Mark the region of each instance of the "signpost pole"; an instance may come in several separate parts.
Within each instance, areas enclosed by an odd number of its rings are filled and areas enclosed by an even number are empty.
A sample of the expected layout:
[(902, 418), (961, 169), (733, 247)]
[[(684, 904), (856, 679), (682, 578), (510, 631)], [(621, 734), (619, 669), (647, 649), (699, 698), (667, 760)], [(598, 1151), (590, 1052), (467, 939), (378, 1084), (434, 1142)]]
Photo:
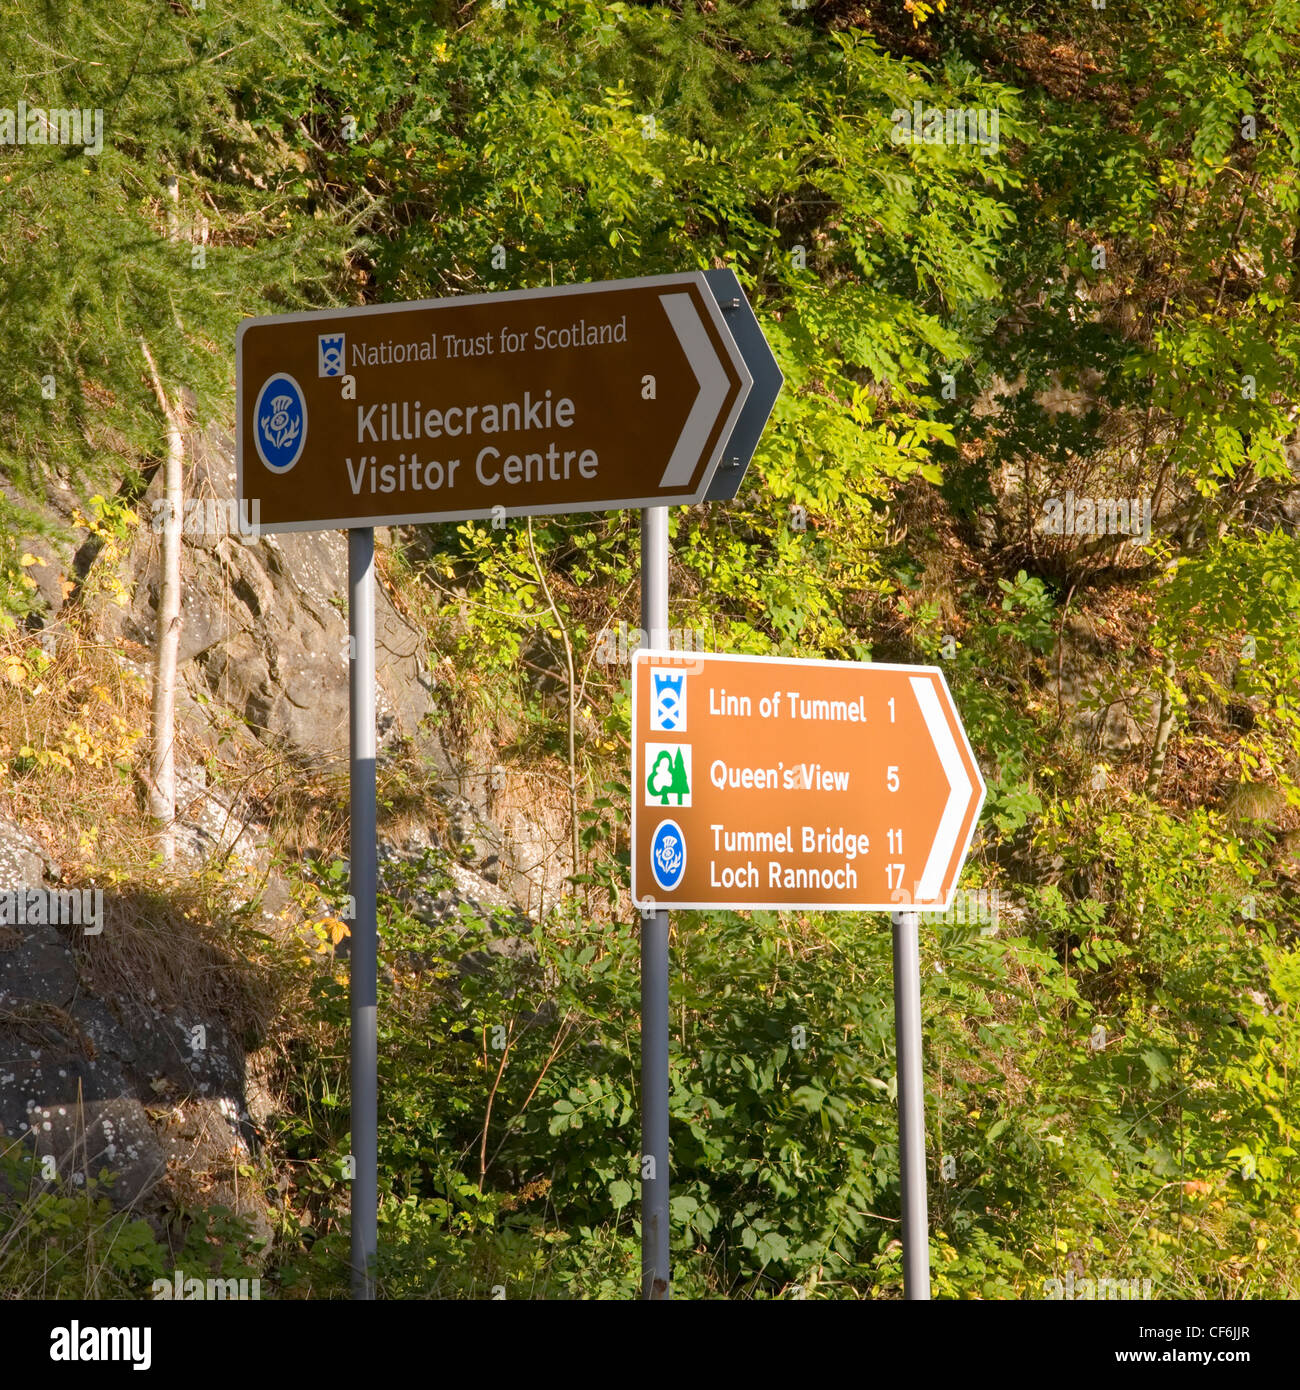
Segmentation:
[[(643, 1299), (669, 1299), (669, 1169), (668, 1136), (669, 1104), (669, 914), (665, 909), (642, 913), (640, 942), (642, 1127), (641, 1195)], [(668, 508), (656, 507), (641, 511), (641, 625), (648, 647), (663, 649), (668, 646)]]
[(374, 1298), (374, 1263), (377, 1251), (377, 887), (374, 536), (373, 527), (348, 529), (350, 664), (350, 889), (355, 912), (351, 923), (349, 988), (351, 1019), (350, 1122), (353, 1171), (351, 1191), (351, 1256), (353, 1297), (361, 1300)]
[(904, 1296), (907, 1300), (930, 1300), (930, 1283), (920, 1000), (919, 915), (915, 912), (893, 912), (892, 927), (901, 1193)]
[[(416, 302), (302, 312), (244, 320), (236, 333), (236, 496), (257, 515), (259, 532), (348, 530), (350, 621), (350, 890), (354, 905), (350, 959), (351, 1059), (351, 1256), (354, 1297), (373, 1298), (377, 1227), (377, 883), (374, 649), (374, 527), (510, 514), (523, 516), (642, 508), (642, 622), (650, 647), (667, 648), (668, 507), (734, 497), (782, 383), (781, 373), (734, 273), (721, 269)], [(642, 927), (642, 1196), (644, 1297), (669, 1298), (668, 1049), (669, 912), (647, 897)], [(379, 362), (363, 341), (398, 331), (403, 357)], [(689, 780), (680, 751), (672, 778)]]

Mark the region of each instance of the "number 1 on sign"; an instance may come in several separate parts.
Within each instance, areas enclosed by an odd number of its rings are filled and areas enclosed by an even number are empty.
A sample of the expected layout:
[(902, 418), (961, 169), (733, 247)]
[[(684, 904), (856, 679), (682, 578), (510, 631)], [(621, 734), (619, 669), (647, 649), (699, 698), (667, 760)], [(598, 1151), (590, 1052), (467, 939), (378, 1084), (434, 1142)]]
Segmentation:
[(891, 696), (887, 702), (890, 710), (890, 721), (891, 723), (895, 722), (895, 698)]

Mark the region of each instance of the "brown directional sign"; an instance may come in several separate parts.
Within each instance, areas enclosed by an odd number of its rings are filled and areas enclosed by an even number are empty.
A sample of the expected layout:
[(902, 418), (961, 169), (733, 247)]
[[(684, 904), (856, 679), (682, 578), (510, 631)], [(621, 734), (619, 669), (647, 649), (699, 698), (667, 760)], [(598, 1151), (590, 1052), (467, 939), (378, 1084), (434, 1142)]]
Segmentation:
[(946, 911), (950, 905), (984, 796), (984, 784), (939, 668), (640, 650), (633, 666), (632, 893), (637, 907)]
[(751, 375), (702, 272), (246, 320), (237, 334), (237, 447), (239, 496), (262, 531), (321, 529), (686, 503), (702, 500), (752, 387)]

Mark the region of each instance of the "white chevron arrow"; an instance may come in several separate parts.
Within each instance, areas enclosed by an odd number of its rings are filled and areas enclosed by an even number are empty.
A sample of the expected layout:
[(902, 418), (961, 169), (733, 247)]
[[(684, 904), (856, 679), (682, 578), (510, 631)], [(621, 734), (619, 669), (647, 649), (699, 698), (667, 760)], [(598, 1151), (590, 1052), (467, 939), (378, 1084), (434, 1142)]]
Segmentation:
[(922, 904), (941, 898), (945, 872), (950, 861), (969, 805), (973, 789), (932, 680), (926, 677), (911, 677), (910, 681), (950, 788), (948, 799), (917, 890), (917, 901)]
[[(728, 378), (689, 294), (673, 293), (660, 295), (661, 302), (696, 378), (699, 390), (661, 480), (661, 487), (679, 487), (687, 484), (704, 453), (705, 445), (725, 401), (729, 387)], [(747, 381), (736, 406), (742, 405), (752, 382)]]

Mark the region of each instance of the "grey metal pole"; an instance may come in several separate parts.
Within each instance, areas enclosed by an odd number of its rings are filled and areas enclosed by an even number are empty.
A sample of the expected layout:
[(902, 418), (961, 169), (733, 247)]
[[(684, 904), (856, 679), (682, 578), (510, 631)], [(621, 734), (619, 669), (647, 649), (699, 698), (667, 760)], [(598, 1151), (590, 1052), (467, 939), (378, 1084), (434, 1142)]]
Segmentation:
[[(669, 1159), (668, 1136), (669, 1104), (669, 915), (666, 909), (642, 914), (640, 944), (641, 992), (642, 1173), (641, 1199), (643, 1299), (668, 1299), (670, 1295), (669, 1239)], [(662, 506), (641, 511), (641, 625), (649, 647), (668, 647), (668, 511)]]
[(904, 1297), (908, 1300), (930, 1300), (930, 1277), (920, 998), (919, 940), (919, 915), (913, 911), (892, 914), (892, 928), (902, 1222)]
[(377, 879), (374, 552), (374, 529), (362, 527), (348, 530), (350, 667), (350, 892), (355, 908), (350, 937), (351, 1091), (351, 1154), (354, 1167), (351, 1191), (351, 1257), (353, 1298), (373, 1299), (377, 1233)]

